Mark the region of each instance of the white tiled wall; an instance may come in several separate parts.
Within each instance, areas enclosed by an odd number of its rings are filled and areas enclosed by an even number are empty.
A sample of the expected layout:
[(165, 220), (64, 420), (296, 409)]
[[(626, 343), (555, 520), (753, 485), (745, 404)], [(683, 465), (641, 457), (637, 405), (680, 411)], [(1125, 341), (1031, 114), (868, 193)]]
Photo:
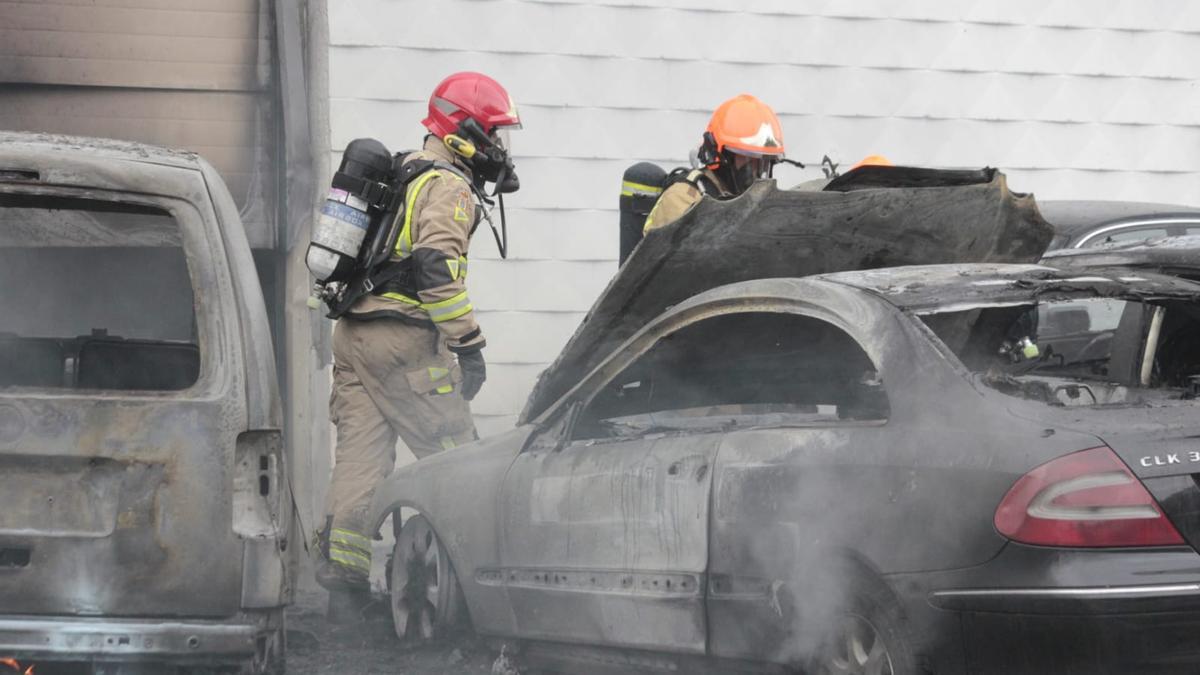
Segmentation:
[[(824, 154), (849, 165), (866, 154), (881, 153), (900, 163), (958, 167), (997, 166), (1008, 172), (1013, 189), (1035, 192), (1041, 199), (1096, 198), (1200, 204), (1200, 3), (1193, 0), (1009, 0), (1005, 2), (962, 0), (747, 0), (338, 0), (331, 3), (331, 124), (335, 152), (356, 136), (374, 135), (396, 150), (420, 143), (426, 98), (439, 79), (455, 70), (480, 70), (500, 80), (518, 100), (526, 127), (513, 140), (523, 187), (509, 202), (511, 259), (500, 263), (489, 234), (481, 230), (473, 245), (470, 289), (487, 336), (490, 379), (474, 406), (482, 433), (510, 426), (539, 370), (553, 358), (616, 268), (618, 183), (626, 165), (648, 159), (672, 166), (684, 163), (715, 104), (740, 92), (754, 93), (775, 107), (783, 121), (789, 156), (815, 164)], [(820, 174), (788, 169), (780, 180), (789, 185)]]

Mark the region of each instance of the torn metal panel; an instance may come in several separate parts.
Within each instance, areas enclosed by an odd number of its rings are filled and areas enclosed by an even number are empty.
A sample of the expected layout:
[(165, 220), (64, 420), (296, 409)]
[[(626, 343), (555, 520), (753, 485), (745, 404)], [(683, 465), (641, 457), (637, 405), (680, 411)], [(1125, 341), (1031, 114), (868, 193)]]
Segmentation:
[(1087, 269), (1101, 267), (1125, 267), (1156, 271), (1196, 279), (1200, 272), (1200, 236), (1193, 235), (1164, 238), (1137, 244), (1078, 249), (1067, 249), (1049, 252), (1042, 260), (1043, 265), (1067, 269)]
[(823, 279), (871, 291), (899, 307), (918, 313), (960, 311), (977, 307), (1019, 304), (1062, 297), (1130, 297), (1189, 298), (1195, 296), (1200, 288), (1193, 282), (1160, 273), (1105, 266), (1089, 266), (1085, 269), (1057, 269), (1043, 265), (956, 264), (917, 266), (894, 269), (870, 270), (822, 275)]
[(543, 373), (520, 419), (534, 419), (611, 351), (662, 310), (708, 288), (739, 281), (901, 265), (962, 262), (1035, 262), (1053, 235), (1030, 196), (1009, 192), (1003, 175), (993, 170), (954, 173), (938, 184), (937, 172), (919, 172), (908, 179), (922, 187), (889, 187), (837, 192), (780, 191), (772, 182), (759, 183), (742, 196), (728, 201), (704, 200), (677, 222), (648, 234), (598, 300), (557, 360)]

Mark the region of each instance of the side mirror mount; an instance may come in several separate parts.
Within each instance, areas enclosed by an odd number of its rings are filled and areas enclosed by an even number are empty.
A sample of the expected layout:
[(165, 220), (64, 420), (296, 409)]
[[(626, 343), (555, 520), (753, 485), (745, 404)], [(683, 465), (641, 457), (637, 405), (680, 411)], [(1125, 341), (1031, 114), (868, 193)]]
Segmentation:
[(528, 452), (558, 452), (565, 446), (574, 423), (583, 407), (581, 402), (575, 401), (564, 406), (544, 423), (540, 424), (531, 436), (523, 451)]

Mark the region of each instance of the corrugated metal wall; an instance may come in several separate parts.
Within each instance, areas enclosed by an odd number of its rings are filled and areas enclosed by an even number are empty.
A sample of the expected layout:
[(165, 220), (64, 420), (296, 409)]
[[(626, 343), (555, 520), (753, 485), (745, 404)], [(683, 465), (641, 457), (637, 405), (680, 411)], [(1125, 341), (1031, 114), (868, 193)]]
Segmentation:
[[(910, 165), (1002, 167), (1014, 188), (1049, 198), (1129, 199), (1200, 204), (1200, 3), (1187, 0), (1006, 1), (762, 0), (738, 4), (715, 0), (341, 0), (331, 4), (330, 103), (333, 150), (357, 136), (374, 135), (396, 150), (420, 143), (426, 97), (441, 77), (456, 70), (479, 69), (505, 83), (519, 103), (526, 128), (514, 138), (523, 188), (509, 203), (513, 259), (500, 263), (486, 231), (474, 241), (470, 288), (488, 339), (489, 381), (474, 406), (483, 433), (511, 424), (537, 374), (559, 349), (615, 270), (617, 193), (622, 170), (636, 160), (682, 165), (716, 103), (743, 91), (761, 96), (781, 113), (790, 157), (814, 163), (826, 154), (848, 165), (873, 152)], [(812, 170), (781, 172), (784, 185), (820, 175)]]
[(272, 21), (267, 0), (205, 0), (202, 4), (185, 0), (0, 0), (0, 128), (115, 138), (190, 149), (200, 153), (220, 171), (241, 207), (252, 245), (269, 248), (275, 241), (275, 173), (272, 167), (272, 148), (278, 143), (273, 120)]

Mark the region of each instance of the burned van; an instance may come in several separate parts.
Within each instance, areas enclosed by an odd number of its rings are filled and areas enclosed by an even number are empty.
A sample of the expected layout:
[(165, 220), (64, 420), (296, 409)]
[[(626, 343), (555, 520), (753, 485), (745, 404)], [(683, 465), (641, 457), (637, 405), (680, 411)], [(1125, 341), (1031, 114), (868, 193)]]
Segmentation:
[(215, 170), (197, 155), (135, 144), (0, 132), (0, 499), (0, 657), (33, 663), (147, 664), (154, 673), (192, 664), (251, 673), (282, 671), (282, 612), (290, 591), (287, 540), (291, 510), (286, 494), (279, 394), (266, 310), (245, 233), (232, 199)]

